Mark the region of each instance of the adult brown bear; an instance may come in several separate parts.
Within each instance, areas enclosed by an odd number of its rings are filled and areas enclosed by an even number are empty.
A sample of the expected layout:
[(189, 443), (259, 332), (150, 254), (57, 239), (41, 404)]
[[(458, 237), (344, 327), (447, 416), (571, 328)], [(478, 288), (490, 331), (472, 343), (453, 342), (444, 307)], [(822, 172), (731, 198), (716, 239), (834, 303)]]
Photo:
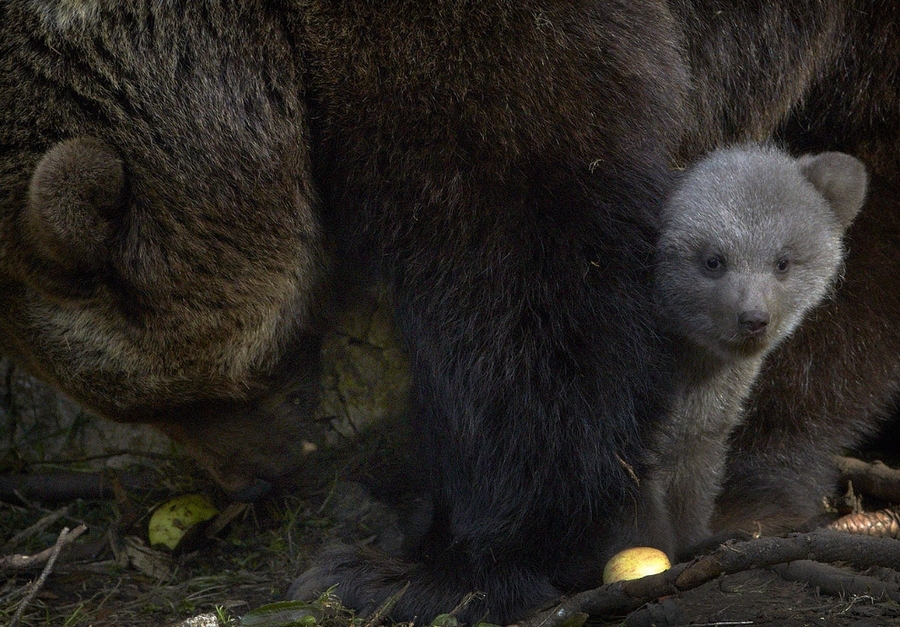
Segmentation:
[[(650, 1), (309, 1), (283, 2), (10, 0), (0, 5), (0, 331), (3, 349), (80, 401), (113, 419), (150, 421), (193, 447), (227, 486), (241, 489), (252, 476), (276, 477), (292, 469), (303, 414), (287, 398), (297, 385), (306, 399), (313, 377), (319, 321), (335, 259), (380, 276), (391, 288), (398, 322), (411, 353), (414, 387), (413, 429), (430, 475), (435, 505), (431, 530), (406, 560), (337, 549), (307, 576), (299, 591), (339, 584), (338, 594), (357, 609), (375, 605), (410, 582), (395, 610), (395, 618), (428, 617), (451, 608), (470, 590), (485, 594), (466, 608), (464, 620), (509, 621), (561, 592), (592, 585), (610, 552), (644, 538), (634, 519), (636, 487), (631, 473), (643, 474), (646, 437), (667, 405), (669, 360), (654, 330), (649, 294), (658, 204), (669, 182), (670, 169), (723, 142), (781, 134), (791, 147), (841, 149), (863, 158), (876, 176), (875, 199), (853, 230), (846, 284), (773, 363), (738, 445), (722, 516), (737, 525), (757, 517), (760, 486), (789, 513), (806, 516), (830, 478), (818, 460), (856, 440), (898, 387), (897, 207), (889, 188), (898, 182), (900, 10), (891, 0), (779, 2)], [(797, 493), (773, 480), (796, 475), (807, 483)], [(798, 414), (796, 397), (814, 387)]]

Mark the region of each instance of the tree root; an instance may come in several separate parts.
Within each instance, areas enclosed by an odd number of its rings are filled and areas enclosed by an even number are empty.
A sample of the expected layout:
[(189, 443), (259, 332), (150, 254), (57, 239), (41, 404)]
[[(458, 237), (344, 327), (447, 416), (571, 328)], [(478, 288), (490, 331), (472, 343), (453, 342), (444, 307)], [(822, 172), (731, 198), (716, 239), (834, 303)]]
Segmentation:
[(877, 565), (894, 566), (900, 563), (900, 542), (893, 539), (848, 534), (826, 529), (821, 529), (805, 534), (792, 534), (786, 537), (764, 538), (722, 545), (712, 553), (675, 566), (665, 572), (635, 580), (613, 583), (572, 596), (553, 608), (519, 623), (519, 627), (563, 627), (581, 615), (598, 616), (621, 616), (650, 601), (697, 587), (722, 575), (804, 560), (813, 560), (826, 563), (843, 562), (862, 569)]

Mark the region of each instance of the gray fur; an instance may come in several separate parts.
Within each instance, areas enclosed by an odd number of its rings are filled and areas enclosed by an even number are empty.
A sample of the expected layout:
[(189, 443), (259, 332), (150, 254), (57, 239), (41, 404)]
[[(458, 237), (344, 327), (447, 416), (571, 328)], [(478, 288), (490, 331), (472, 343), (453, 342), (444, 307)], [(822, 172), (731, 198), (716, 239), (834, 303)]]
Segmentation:
[(676, 348), (676, 393), (671, 415), (655, 438), (658, 470), (645, 484), (651, 502), (668, 514), (671, 530), (662, 525), (656, 533), (669, 552), (682, 553), (709, 537), (709, 522), (720, 487), (729, 434), (742, 420), (742, 408), (767, 353), (793, 332), (808, 311), (825, 299), (841, 267), (843, 256), (842, 236), (865, 201), (867, 172), (859, 160), (839, 152), (794, 158), (771, 147), (743, 146), (714, 152), (687, 171), (666, 204), (659, 246), (655, 291), (661, 323)]

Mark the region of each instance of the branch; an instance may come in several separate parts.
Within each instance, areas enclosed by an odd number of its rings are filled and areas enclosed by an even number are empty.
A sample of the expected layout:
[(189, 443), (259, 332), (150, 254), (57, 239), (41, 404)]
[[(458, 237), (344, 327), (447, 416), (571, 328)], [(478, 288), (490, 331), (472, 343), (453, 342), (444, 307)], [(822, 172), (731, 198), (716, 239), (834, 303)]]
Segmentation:
[(873, 577), (857, 574), (829, 565), (807, 560), (800, 560), (786, 564), (773, 566), (774, 571), (785, 580), (806, 582), (828, 594), (839, 597), (848, 596), (869, 596), (875, 599), (889, 599), (895, 602), (900, 602), (900, 592), (896, 585), (892, 585)]
[[(36, 499), (45, 502), (67, 502), (79, 499), (101, 499), (110, 498), (114, 495), (112, 478), (108, 471), (102, 472), (58, 472), (43, 474), (0, 475), (0, 500), (12, 500), (20, 498)], [(116, 473), (116, 478), (129, 489), (141, 490), (153, 486), (154, 478), (149, 472)]]
[(900, 563), (900, 543), (893, 539), (845, 534), (830, 530), (817, 530), (806, 534), (794, 534), (781, 538), (763, 538), (723, 545), (710, 554), (673, 567), (665, 572), (635, 580), (613, 583), (572, 596), (551, 610), (540, 613), (520, 623), (518, 627), (559, 627), (579, 614), (587, 614), (591, 616), (620, 615), (634, 610), (649, 601), (697, 587), (722, 575), (801, 560), (813, 560), (823, 562), (844, 562), (861, 568), (879, 564), (894, 565)]
[(857, 491), (891, 503), (900, 504), (900, 470), (894, 469), (879, 461), (874, 462), (870, 464), (854, 458), (837, 456), (835, 461), (843, 480), (852, 482)]

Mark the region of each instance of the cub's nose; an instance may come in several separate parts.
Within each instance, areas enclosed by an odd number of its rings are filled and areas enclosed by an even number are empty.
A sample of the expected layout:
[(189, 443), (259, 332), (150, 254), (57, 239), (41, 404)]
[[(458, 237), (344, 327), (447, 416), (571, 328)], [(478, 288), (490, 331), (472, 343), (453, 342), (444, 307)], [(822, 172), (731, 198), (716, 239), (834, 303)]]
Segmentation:
[(768, 312), (760, 310), (742, 312), (739, 316), (739, 324), (742, 330), (751, 335), (760, 335), (765, 332), (770, 319)]

